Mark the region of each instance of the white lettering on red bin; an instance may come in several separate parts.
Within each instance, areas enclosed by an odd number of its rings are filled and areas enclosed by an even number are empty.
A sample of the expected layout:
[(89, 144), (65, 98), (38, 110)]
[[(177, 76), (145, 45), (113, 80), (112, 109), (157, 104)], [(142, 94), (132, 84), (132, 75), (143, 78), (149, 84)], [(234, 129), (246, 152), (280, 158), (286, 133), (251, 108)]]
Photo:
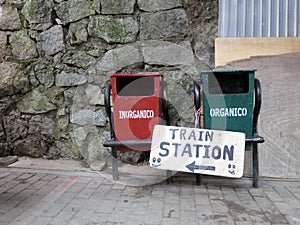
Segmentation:
[(145, 119), (154, 118), (154, 111), (152, 110), (148, 110), (145, 109), (141, 110), (133, 110), (123, 111), (119, 111), (119, 119)]

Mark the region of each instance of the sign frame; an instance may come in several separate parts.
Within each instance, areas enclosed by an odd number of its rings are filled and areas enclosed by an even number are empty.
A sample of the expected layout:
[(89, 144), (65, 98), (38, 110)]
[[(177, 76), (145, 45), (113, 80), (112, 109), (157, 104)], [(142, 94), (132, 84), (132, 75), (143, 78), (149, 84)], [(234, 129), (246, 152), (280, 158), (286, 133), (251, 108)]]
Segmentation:
[(158, 169), (170, 170), (202, 174), (239, 178), (243, 176), (245, 148), (245, 134), (240, 132), (225, 131), (182, 127), (159, 125), (155, 125), (151, 145), (150, 160), (149, 158), (150, 167)]

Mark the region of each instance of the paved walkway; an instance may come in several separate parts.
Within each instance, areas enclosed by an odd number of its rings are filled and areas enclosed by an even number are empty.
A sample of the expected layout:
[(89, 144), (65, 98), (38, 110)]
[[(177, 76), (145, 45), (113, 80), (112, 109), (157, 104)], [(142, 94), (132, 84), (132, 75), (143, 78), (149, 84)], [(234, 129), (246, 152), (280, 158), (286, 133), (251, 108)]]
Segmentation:
[[(151, 225), (168, 224), (172, 225), (181, 224), (187, 225), (198, 224), (275, 224), (300, 224), (300, 180), (260, 179), (260, 188), (256, 189), (252, 188), (252, 179), (223, 179), (212, 177), (203, 177), (201, 186), (195, 186), (195, 177), (189, 174), (180, 173), (172, 177), (170, 182), (163, 181), (147, 185), (131, 185), (126, 181), (114, 182), (102, 173), (82, 167), (68, 167), (68, 163), (60, 162), (61, 168), (57, 169), (54, 164), (51, 168), (51, 161), (47, 161), (48, 168), (35, 167), (34, 162), (26, 167), (15, 166), (0, 168), (0, 225), (69, 225), (124, 224), (128, 225), (143, 224)], [(132, 174), (122, 173), (121, 176), (137, 178)]]

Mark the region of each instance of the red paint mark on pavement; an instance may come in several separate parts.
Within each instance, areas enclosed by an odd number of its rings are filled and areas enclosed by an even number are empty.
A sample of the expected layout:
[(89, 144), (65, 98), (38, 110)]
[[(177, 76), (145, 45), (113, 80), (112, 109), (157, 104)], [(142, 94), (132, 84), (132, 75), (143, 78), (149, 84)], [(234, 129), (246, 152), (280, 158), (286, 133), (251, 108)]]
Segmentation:
[(45, 209), (56, 200), (68, 189), (79, 179), (79, 176), (71, 176), (66, 180), (62, 183), (58, 185), (55, 189), (50, 192), (36, 204), (31, 207), (18, 217), (12, 222), (11, 221), (10, 225), (25, 225), (30, 224), (31, 221), (36, 217), (42, 214), (44, 210)]

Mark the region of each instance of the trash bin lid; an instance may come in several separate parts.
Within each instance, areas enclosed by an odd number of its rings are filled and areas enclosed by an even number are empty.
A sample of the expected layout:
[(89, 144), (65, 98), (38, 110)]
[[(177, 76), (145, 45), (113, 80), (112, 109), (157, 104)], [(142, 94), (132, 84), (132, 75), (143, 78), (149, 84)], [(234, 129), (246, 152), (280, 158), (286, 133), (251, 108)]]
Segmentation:
[(136, 77), (141, 76), (162, 76), (162, 74), (158, 73), (138, 73), (136, 74), (112, 74), (109, 76), (114, 77), (122, 77), (131, 76), (131, 77), (138, 76)]
[(246, 72), (254, 72), (258, 70), (254, 69), (246, 69), (230, 70), (220, 70), (217, 69), (213, 70), (205, 70), (200, 72), (203, 73), (223, 73), (221, 72), (231, 73)]

